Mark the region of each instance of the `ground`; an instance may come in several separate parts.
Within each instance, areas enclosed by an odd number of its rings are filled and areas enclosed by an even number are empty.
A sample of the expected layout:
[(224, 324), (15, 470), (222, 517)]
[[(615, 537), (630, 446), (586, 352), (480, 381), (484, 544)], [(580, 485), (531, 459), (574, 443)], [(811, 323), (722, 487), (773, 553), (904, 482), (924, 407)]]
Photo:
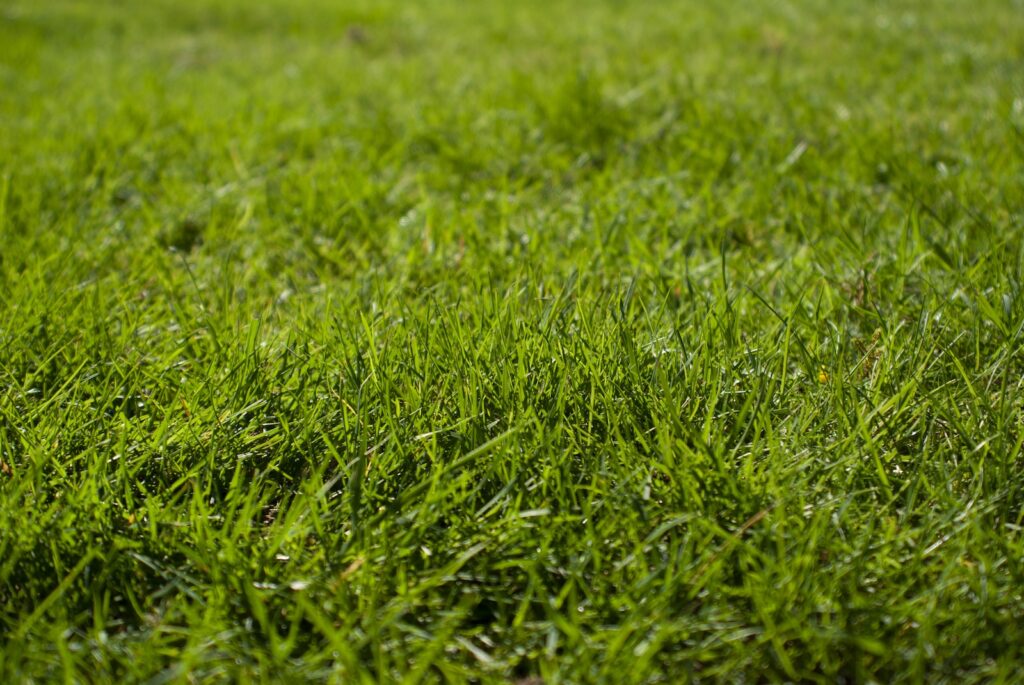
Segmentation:
[(0, 9), (0, 674), (2, 682), (403, 682), (407, 683), (962, 682), (1017, 679), (1024, 651), (1024, 4), (1019, 0), (853, 1), (437, 2), (7, 0)]

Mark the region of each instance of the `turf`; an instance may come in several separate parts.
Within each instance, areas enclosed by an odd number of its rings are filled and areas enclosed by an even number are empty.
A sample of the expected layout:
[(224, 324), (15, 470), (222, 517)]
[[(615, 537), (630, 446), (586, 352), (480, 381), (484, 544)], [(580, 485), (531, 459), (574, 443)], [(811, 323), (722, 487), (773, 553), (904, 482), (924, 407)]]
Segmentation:
[(1024, 648), (1024, 4), (1018, 0), (699, 2), (432, 2), (7, 0), (0, 11), (0, 680), (7, 682), (344, 682), (348, 683), (969, 682), (1018, 679)]

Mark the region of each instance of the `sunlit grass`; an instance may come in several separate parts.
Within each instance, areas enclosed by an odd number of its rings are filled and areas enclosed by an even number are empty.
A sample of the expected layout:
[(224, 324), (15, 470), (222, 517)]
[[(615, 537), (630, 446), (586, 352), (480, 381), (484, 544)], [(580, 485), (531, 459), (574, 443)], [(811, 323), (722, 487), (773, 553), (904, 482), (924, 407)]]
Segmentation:
[(1024, 393), (1024, 6), (1017, 0), (775, 3), (451, 2), (91, 2), (13, 0), (0, 9), (0, 681), (653, 682), (1013, 681), (1024, 653)]

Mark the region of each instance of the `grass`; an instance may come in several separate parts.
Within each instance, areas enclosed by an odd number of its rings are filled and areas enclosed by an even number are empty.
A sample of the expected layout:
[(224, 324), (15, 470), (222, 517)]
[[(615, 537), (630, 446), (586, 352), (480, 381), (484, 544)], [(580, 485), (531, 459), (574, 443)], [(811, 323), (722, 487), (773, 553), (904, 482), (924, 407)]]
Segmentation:
[(451, 682), (538, 683), (1016, 681), (1024, 651), (1024, 5), (1018, 0), (702, 2), (305, 2), (8, 0), (0, 10), (0, 674), (3, 682)]

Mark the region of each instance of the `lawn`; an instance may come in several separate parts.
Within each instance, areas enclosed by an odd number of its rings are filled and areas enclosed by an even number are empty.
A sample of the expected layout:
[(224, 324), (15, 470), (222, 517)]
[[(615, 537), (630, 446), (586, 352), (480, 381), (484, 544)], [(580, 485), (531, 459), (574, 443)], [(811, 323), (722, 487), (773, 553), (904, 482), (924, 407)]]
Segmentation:
[(1015, 682), (1024, 658), (1024, 7), (1022, 0), (509, 1), (5, 0), (0, 8), (0, 682), (670, 683), (693, 682)]

